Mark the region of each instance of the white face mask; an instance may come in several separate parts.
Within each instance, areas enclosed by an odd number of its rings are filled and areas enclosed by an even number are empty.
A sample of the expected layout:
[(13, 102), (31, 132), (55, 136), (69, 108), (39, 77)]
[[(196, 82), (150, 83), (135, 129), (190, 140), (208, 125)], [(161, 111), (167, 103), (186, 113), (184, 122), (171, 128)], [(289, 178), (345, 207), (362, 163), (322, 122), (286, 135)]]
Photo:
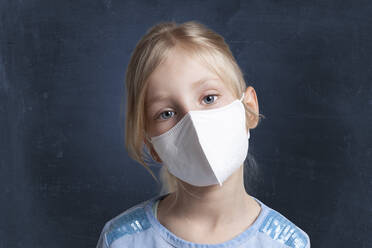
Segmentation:
[(190, 111), (174, 126), (166, 132), (158, 136), (151, 137), (149, 141), (153, 144), (155, 150), (170, 173), (182, 180), (190, 184), (197, 186), (205, 186), (217, 184), (221, 186), (224, 181), (242, 165), (246, 158), (248, 151), (250, 133), (246, 131), (246, 126), (245, 109), (242, 102), (244, 92), (242, 97), (223, 107), (206, 110), (200, 110)]

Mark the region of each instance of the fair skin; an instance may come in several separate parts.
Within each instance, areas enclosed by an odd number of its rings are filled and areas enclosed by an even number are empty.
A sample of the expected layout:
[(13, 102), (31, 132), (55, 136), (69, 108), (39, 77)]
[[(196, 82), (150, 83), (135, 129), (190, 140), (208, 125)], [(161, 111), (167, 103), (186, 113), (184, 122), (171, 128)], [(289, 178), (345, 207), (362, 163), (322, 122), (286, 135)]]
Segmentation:
[[(251, 226), (259, 215), (262, 207), (244, 190), (243, 165), (237, 170), (221, 186), (217, 185), (198, 187), (178, 180), (179, 187), (177, 193), (172, 193), (160, 201), (158, 208), (158, 220), (165, 227), (179, 237), (190, 242), (215, 244), (227, 241), (238, 235)], [(146, 97), (146, 118), (147, 134), (151, 137), (159, 135), (167, 131), (175, 125), (188, 111), (208, 109), (221, 107), (230, 103), (236, 99), (230, 89), (212, 72), (206, 67), (190, 57), (182, 50), (175, 48), (163, 63), (159, 65), (150, 76)], [(257, 96), (253, 87), (249, 86), (245, 91), (243, 102), (253, 110), (258, 112)], [(150, 143), (144, 140), (154, 158), (161, 164), (161, 160)], [(203, 78), (210, 78), (203, 84), (192, 84)], [(164, 96), (161, 100), (153, 100), (159, 96)]]

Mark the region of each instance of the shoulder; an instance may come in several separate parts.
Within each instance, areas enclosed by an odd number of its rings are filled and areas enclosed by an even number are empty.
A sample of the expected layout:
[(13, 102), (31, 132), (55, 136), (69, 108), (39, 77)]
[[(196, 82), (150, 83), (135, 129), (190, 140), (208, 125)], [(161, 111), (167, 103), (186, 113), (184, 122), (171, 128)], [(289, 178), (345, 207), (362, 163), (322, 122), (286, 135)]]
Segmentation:
[(270, 208), (268, 208), (267, 214), (260, 225), (258, 231), (264, 235), (269, 238), (285, 245), (284, 247), (299, 248), (310, 248), (310, 240), (308, 234), (284, 216), (278, 212)]
[(145, 205), (152, 199), (150, 199), (133, 206), (106, 222), (103, 229), (101, 233), (100, 239), (97, 245), (97, 248), (104, 248), (109, 247), (115, 241), (119, 239), (123, 238), (127, 236), (133, 236), (134, 234), (138, 234), (145, 231), (151, 227), (151, 225), (146, 214)]

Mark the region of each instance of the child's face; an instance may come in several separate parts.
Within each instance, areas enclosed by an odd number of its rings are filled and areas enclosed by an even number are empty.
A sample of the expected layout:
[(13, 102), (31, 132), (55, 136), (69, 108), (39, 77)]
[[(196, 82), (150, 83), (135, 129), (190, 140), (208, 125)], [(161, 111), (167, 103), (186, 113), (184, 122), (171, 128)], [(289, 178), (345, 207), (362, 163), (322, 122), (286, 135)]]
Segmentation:
[[(148, 129), (147, 133), (150, 137), (159, 135), (169, 130), (190, 110), (199, 110), (217, 108), (231, 103), (235, 98), (232, 93), (218, 77), (205, 66), (192, 59), (187, 56), (180, 50), (175, 49), (162, 64), (157, 67), (150, 77), (145, 103), (145, 108), (146, 120)], [(197, 81), (204, 80), (201, 82)]]

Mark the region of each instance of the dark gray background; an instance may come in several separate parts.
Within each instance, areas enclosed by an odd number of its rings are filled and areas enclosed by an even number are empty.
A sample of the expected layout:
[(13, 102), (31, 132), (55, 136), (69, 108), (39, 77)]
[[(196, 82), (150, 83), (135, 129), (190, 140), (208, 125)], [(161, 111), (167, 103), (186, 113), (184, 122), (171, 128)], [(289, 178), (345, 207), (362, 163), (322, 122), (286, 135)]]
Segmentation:
[(124, 145), (124, 125), (122, 111), (125, 70), (131, 53), (137, 42), (149, 27), (160, 21), (174, 20), (178, 22), (197, 20), (224, 36), (243, 71), (248, 84), (256, 88), (261, 112), (267, 117), (251, 133), (250, 152), (257, 163), (257, 176), (247, 188), (248, 192), (284, 215), (308, 233), (313, 247), (372, 247), (372, 170), (371, 166), (372, 158), (372, 3), (368, 1), (175, 1), (29, 1), (1, 0), (0, 5), (0, 174), (1, 187), (0, 247), (94, 247), (105, 222), (130, 207), (155, 195), (160, 188), (146, 170), (128, 158)]

